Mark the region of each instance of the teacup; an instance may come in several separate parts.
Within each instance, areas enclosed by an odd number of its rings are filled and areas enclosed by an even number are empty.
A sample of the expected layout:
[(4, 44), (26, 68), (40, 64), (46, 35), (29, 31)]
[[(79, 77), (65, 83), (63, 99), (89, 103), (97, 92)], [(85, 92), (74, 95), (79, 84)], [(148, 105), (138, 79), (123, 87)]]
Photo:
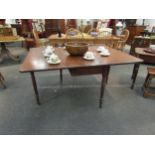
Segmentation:
[(49, 61), (54, 62), (54, 63), (58, 61), (59, 61), (59, 57), (55, 54), (54, 53), (49, 57)]
[(155, 50), (155, 45), (150, 45), (149, 47), (153, 50)]
[(103, 46), (99, 46), (97, 49), (97, 51), (101, 52), (101, 51), (105, 50), (105, 47)]
[(94, 59), (94, 55), (93, 52), (89, 51), (85, 53), (84, 57), (87, 59)]
[(50, 49), (46, 49), (45, 48), (44, 53), (45, 58), (47, 55), (47, 57), (51, 55), (52, 53), (53, 55), (53, 51)]

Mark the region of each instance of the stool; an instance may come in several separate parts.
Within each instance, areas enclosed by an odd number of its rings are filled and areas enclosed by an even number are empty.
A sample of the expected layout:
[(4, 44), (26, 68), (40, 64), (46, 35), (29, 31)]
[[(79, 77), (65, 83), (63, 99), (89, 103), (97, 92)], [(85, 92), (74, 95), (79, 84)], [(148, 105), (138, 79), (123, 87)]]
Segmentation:
[(0, 71), (0, 84), (5, 88), (6, 88), (5, 84), (5, 80), (2, 74), (1, 73)]
[(155, 93), (151, 93), (149, 90), (149, 89), (151, 86), (150, 87), (152, 79), (155, 78), (155, 68), (148, 67), (148, 69), (147, 67), (148, 73), (145, 80), (143, 87), (143, 95), (144, 97), (151, 96), (155, 96)]

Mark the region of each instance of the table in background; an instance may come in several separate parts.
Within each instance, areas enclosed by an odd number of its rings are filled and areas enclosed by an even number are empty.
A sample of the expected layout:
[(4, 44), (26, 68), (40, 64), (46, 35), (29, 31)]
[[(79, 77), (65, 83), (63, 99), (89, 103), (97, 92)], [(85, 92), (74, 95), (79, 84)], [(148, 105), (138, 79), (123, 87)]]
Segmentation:
[(3, 36), (5, 37), (1, 37), (0, 40), (1, 47), (0, 56), (0, 62), (2, 62), (4, 58), (4, 55), (6, 55), (13, 60), (18, 62), (19, 61), (19, 57), (12, 54), (6, 46), (6, 43), (24, 42), (25, 39), (22, 37), (8, 36)]
[[(143, 60), (144, 63), (152, 64), (155, 65), (155, 54), (150, 53), (143, 51), (146, 49), (144, 48), (135, 48), (135, 56)], [(134, 82), (131, 88), (135, 87), (134, 86), (135, 81), (138, 73), (139, 68), (139, 64), (135, 64), (134, 67), (132, 77), (134, 80)]]
[(103, 44), (110, 47), (115, 48), (117, 48), (117, 44), (120, 39), (121, 38), (111, 35), (113, 36), (108, 36), (100, 37), (102, 36), (98, 37), (94, 37), (85, 33), (82, 33), (82, 35), (71, 37), (67, 36), (64, 34), (63, 33), (61, 37), (58, 37), (57, 33), (56, 35), (52, 35), (48, 37), (50, 38), (48, 38), (50, 43), (55, 46), (55, 45), (60, 44), (64, 44), (68, 42), (82, 42), (90, 44)]
[(102, 101), (104, 93), (104, 91), (108, 78), (110, 67), (110, 66), (115, 65), (133, 64), (142, 62), (142, 60), (133, 56), (127, 54), (117, 50), (107, 47), (109, 51), (112, 54), (108, 57), (102, 57), (96, 50), (98, 46), (92, 46), (88, 48), (90, 49), (89, 50), (93, 51), (95, 56), (95, 60), (91, 61), (84, 60), (83, 57), (77, 56), (71, 56), (62, 48), (55, 48), (55, 52), (59, 57), (61, 59), (61, 63), (57, 65), (49, 65), (43, 55), (43, 48), (31, 48), (29, 52), (23, 63), (20, 67), (20, 72), (23, 73), (30, 73), (32, 80), (33, 86), (35, 93), (36, 99), (38, 104), (40, 104), (39, 94), (38, 92), (37, 85), (34, 72), (48, 71), (68, 69), (73, 76), (81, 75), (85, 75), (98, 74), (102, 75), (101, 87), (100, 98), (100, 108), (102, 105)]

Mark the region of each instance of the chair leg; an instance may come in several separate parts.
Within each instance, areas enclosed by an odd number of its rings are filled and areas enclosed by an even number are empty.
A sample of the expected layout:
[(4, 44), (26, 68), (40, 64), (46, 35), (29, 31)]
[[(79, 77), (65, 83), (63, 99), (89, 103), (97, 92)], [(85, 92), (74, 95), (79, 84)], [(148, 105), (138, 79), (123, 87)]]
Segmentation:
[(155, 96), (155, 94), (150, 93), (149, 90), (148, 90), (151, 84), (151, 83), (153, 76), (152, 76), (149, 74), (148, 74), (145, 80), (143, 88), (143, 95), (144, 97), (151, 96)]

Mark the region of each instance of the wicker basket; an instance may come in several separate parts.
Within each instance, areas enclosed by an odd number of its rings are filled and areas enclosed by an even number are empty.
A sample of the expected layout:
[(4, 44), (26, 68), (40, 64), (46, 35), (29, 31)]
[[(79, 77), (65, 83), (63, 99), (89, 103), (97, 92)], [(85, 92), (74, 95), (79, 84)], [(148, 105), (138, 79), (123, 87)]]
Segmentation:
[(73, 56), (83, 56), (84, 54), (84, 53), (88, 51), (88, 44), (86, 43), (66, 43), (65, 46), (68, 53)]

